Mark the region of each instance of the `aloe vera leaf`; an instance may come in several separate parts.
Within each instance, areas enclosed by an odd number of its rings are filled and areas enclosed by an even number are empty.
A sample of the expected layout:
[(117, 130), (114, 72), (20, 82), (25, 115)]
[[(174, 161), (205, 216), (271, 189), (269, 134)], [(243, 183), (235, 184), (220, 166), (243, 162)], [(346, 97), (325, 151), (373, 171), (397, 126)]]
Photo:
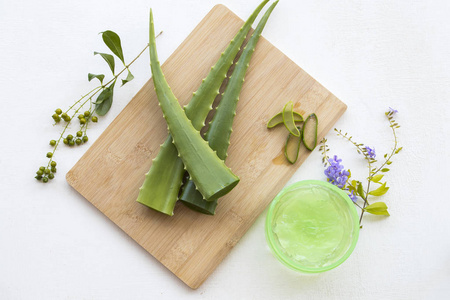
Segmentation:
[(283, 122), (288, 131), (293, 135), (299, 138), (300, 134), (300, 133), (295, 124), (293, 112), (293, 105), (292, 101), (289, 101), (284, 107), (282, 113)]
[[(311, 151), (315, 148), (317, 144), (318, 134), (318, 119), (316, 114), (314, 113), (313, 113), (308, 116), (304, 122), (303, 128), (302, 131), (302, 135), (303, 143), (307, 149)], [(310, 122), (313, 118), (315, 120), (313, 129), (312, 133), (310, 127), (311, 127)], [(307, 139), (311, 137), (311, 132), (313, 135), (313, 141), (310, 143), (306, 141)]]
[[(277, 126), (278, 125), (283, 124), (282, 112), (279, 112), (279, 113), (275, 115), (268, 121), (267, 128), (273, 128)], [(303, 122), (304, 120), (302, 115), (297, 112), (293, 111), (294, 118), (294, 122)]]
[[(172, 138), (169, 133), (169, 136), (161, 148), (149, 171), (146, 175), (138, 196), (137, 201), (153, 209), (160, 211), (169, 215), (173, 215), (173, 210), (178, 197), (179, 190), (185, 170), (181, 159), (178, 155), (178, 151), (172, 142)], [(231, 66), (255, 19), (268, 0), (264, 0), (253, 12), (222, 54), (207, 76), (202, 82), (199, 88), (194, 94), (189, 104), (185, 108), (185, 112), (191, 120), (194, 127), (199, 130), (204, 126), (204, 122), (211, 108), (213, 102), (225, 77), (228, 70)], [(165, 207), (164, 212), (159, 208)], [(160, 175), (164, 174), (164, 180)]]
[[(216, 151), (219, 158), (225, 160), (227, 156), (227, 152), (230, 142), (230, 138), (232, 131), (232, 125), (236, 111), (237, 103), (239, 99), (239, 95), (243, 85), (245, 75), (255, 48), (260, 36), (271, 13), (279, 1), (275, 1), (268, 9), (258, 24), (242, 53), (237, 63), (217, 108), (213, 118), (205, 135), (205, 139), (208, 140), (210, 147)], [(208, 211), (208, 214), (213, 214), (216, 206), (217, 199), (213, 201), (213, 204), (206, 203), (208, 199), (203, 200), (202, 195), (196, 191), (194, 182), (188, 181), (183, 189), (180, 199), (183, 203), (188, 205), (190, 208), (195, 207), (199, 211)]]
[[(290, 133), (289, 133), (286, 141), (284, 150), (284, 154), (289, 163), (294, 164), (298, 159), (298, 157), (302, 140), (302, 132), (300, 127), (297, 127), (300, 132), (300, 137), (295, 137)], [(297, 144), (293, 148), (292, 144), (293, 142), (297, 142)], [(291, 157), (294, 156), (293, 158)]]
[(199, 131), (194, 128), (191, 122), (187, 117), (164, 77), (157, 55), (155, 40), (153, 16), (150, 9), (150, 41), (149, 45), (152, 76), (159, 103), (174, 143), (184, 164), (187, 171), (199, 190), (206, 199), (217, 198), (226, 194), (236, 186), (239, 180), (225, 164), (209, 146), (207, 142), (202, 138)]

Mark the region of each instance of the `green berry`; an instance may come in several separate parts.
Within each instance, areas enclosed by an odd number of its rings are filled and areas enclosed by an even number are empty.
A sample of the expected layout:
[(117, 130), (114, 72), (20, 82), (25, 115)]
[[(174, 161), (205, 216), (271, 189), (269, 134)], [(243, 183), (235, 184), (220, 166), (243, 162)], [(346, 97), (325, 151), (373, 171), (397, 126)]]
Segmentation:
[(86, 119), (85, 118), (81, 118), (80, 120), (80, 124), (85, 124), (86, 123)]
[(39, 170), (35, 173), (39, 176), (42, 176), (44, 174), (43, 170)]
[(98, 120), (99, 119), (95, 116), (93, 116), (92, 119), (93, 122), (97, 122)]
[(63, 142), (65, 143), (63, 144), (67, 144), (65, 145), (69, 144), (69, 142), (67, 138), (64, 138)]
[(56, 173), (56, 169), (57, 171), (56, 167), (52, 167), (51, 170), (52, 173)]
[(54, 174), (50, 173), (48, 176), (49, 179), (53, 179), (54, 178)]
[(44, 171), (45, 174), (50, 174), (50, 169), (46, 168)]
[(72, 140), (70, 140), (69, 143), (70, 146), (72, 146), (76, 143)]
[(43, 177), (45, 178), (42, 178), (42, 180), (44, 183), (48, 182), (48, 178), (47, 177)]
[(55, 121), (58, 116), (57, 114), (53, 114), (52, 117)]
[(34, 177), (38, 180), (41, 180), (42, 178), (42, 176), (38, 175)]
[(48, 152), (46, 156), (49, 158), (50, 158), (54, 155), (53, 154), (52, 152)]
[(61, 119), (59, 116), (55, 119), (56, 124), (57, 123), (59, 123)]
[(62, 113), (61, 117), (65, 120), (68, 116), (66, 113)]
[(63, 119), (67, 122), (70, 122), (71, 118), (68, 116)]
[(50, 143), (51, 146), (55, 146), (56, 145), (56, 141), (55, 140), (51, 140)]
[(85, 117), (89, 117), (90, 116), (90, 112), (89, 111), (85, 111), (84, 114)]
[(59, 108), (58, 108), (55, 110), (56, 114), (60, 115), (62, 112), (63, 111)]
[(44, 165), (43, 167), (42, 165), (39, 169), (39, 170), (44, 171), (45, 169)]
[(51, 162), (51, 167), (56, 167), (57, 163), (54, 161)]
[(73, 135), (69, 134), (67, 137), (67, 138), (70, 142), (73, 138)]
[(85, 136), (82, 138), (83, 142), (87, 142), (88, 141), (88, 137), (86, 136)]
[(82, 140), (78, 138), (77, 140), (76, 138), (76, 144), (79, 145), (82, 143)]
[(85, 117), (83, 116), (85, 115), (82, 114), (78, 115), (79, 120), (80, 119)]
[(81, 137), (83, 135), (82, 131), (79, 131), (76, 133), (77, 137)]

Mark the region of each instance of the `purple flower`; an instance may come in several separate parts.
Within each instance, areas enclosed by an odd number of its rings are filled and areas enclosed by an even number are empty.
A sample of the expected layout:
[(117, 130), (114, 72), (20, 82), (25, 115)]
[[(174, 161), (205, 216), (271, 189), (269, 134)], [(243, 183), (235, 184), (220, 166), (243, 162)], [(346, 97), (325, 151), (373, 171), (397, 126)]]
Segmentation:
[(328, 182), (332, 183), (332, 184), (337, 186), (342, 189), (345, 185), (347, 181), (350, 174), (348, 171), (344, 170), (344, 166), (340, 165), (340, 162), (342, 162), (342, 159), (339, 159), (335, 154), (334, 158), (331, 158), (327, 161), (331, 164), (330, 165), (324, 172), (324, 173), (327, 177)]
[(370, 146), (365, 146), (365, 150), (367, 151), (367, 156), (368, 154), (369, 158), (374, 159), (376, 156), (375, 149), (373, 148), (368, 147)]
[(354, 195), (354, 191), (350, 191), (352, 192), (348, 195), (353, 202), (356, 203), (357, 202), (357, 198), (355, 194)]
[(398, 113), (398, 110), (394, 109), (390, 107), (389, 108), (389, 113), (393, 114)]

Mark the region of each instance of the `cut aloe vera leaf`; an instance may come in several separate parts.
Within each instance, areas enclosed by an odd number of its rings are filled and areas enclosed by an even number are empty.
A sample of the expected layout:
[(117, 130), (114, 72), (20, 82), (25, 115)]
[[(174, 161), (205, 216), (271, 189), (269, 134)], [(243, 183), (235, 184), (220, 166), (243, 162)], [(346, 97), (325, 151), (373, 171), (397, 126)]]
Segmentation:
[[(178, 199), (178, 194), (182, 181), (183, 175), (185, 172), (183, 163), (173, 142), (170, 134), (166, 141), (162, 146), (156, 158), (153, 162), (149, 171), (146, 175), (137, 200), (138, 202), (151, 208), (169, 215), (173, 215), (175, 204)], [(190, 103), (185, 108), (185, 113), (191, 121), (195, 129), (199, 130), (204, 126), (204, 122), (211, 108), (213, 101), (217, 95), (228, 70), (232, 64), (254, 21), (259, 13), (269, 0), (264, 0), (255, 10), (236, 34), (200, 86), (191, 99)]]
[[(289, 133), (289, 134), (286, 141), (284, 150), (284, 154), (289, 163), (293, 164), (297, 161), (299, 154), (301, 144), (302, 140), (302, 137), (296, 137)], [(297, 127), (297, 128), (301, 134), (302, 130), (300, 127), (299, 127)]]
[(157, 97), (174, 143), (184, 164), (186, 169), (199, 190), (206, 199), (211, 199), (218, 198), (228, 193), (238, 184), (239, 180), (209, 146), (188, 118), (168, 84), (163, 73), (158, 59), (155, 41), (154, 25), (152, 11), (150, 9), (150, 38), (149, 47), (152, 77), (154, 84)]
[(317, 144), (318, 134), (318, 119), (316, 114), (314, 113), (313, 113), (308, 116), (304, 122), (302, 130), (302, 135), (303, 143), (307, 149), (311, 151), (315, 148)]
[[(273, 128), (277, 126), (278, 125), (283, 124), (282, 112), (279, 112), (279, 113), (272, 117), (269, 121), (267, 125), (267, 128)], [(303, 122), (304, 120), (302, 115), (297, 112), (294, 111), (293, 113), (294, 117), (294, 122), (298, 123), (299, 122)]]
[(288, 131), (293, 135), (299, 138), (300, 134), (300, 133), (297, 127), (296, 126), (294, 119), (293, 108), (293, 102), (289, 101), (284, 107), (282, 112), (282, 116), (283, 122)]
[[(279, 1), (275, 1), (268, 9), (260, 21), (244, 49), (237, 63), (220, 102), (216, 110), (215, 114), (205, 135), (205, 139), (208, 140), (210, 147), (217, 152), (218, 157), (225, 160), (227, 156), (227, 151), (230, 143), (230, 139), (232, 131), (232, 125), (236, 111), (237, 104), (239, 99), (239, 95), (243, 85), (245, 75), (257, 43), (270, 15)], [(197, 206), (197, 210), (208, 210), (209, 214), (214, 214), (215, 205), (209, 207), (202, 198), (201, 194), (196, 191), (193, 181), (188, 181), (180, 197), (181, 201), (190, 207)]]

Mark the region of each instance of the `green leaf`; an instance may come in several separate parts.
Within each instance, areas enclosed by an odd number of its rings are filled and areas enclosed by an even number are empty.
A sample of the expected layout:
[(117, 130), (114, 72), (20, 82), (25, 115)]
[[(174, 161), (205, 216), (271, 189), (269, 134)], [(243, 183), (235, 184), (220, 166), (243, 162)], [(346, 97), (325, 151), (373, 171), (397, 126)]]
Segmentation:
[(105, 76), (106, 75), (101, 74), (95, 75), (97, 74), (88, 73), (88, 81), (90, 82), (93, 78), (97, 78), (100, 82), (102, 84), (103, 84), (103, 80)]
[(114, 76), (115, 62), (114, 57), (112, 55), (103, 53), (95, 52), (94, 51), (94, 55), (100, 54), (103, 58), (108, 64)]
[(134, 77), (128, 69), (128, 74), (126, 78), (127, 79), (122, 79), (122, 83), (121, 87), (122, 86), (134, 79)]
[(384, 215), (388, 216), (390, 215), (387, 210), (388, 209), (387, 205), (383, 202), (376, 202), (364, 208), (365, 211), (372, 214), (377, 215)]
[(381, 168), (381, 172), (387, 172), (391, 169), (387, 168), (383, 168), (382, 170)]
[(370, 195), (377, 196), (381, 196), (385, 194), (389, 189), (389, 187), (386, 187), (386, 183), (387, 182), (383, 183), (380, 187), (375, 190), (369, 192)]
[(401, 148), (398, 148), (395, 152), (397, 155), (403, 148), (404, 147), (399, 147)]
[(385, 176), (383, 175), (376, 175), (372, 177), (371, 180), (373, 182), (377, 183)]
[(387, 165), (391, 165), (392, 163), (392, 161), (387, 161), (386, 163)]
[(107, 30), (108, 31), (102, 32), (102, 38), (104, 42), (113, 53), (125, 64), (122, 50), (120, 37), (119, 37), (115, 32)]
[(103, 90), (98, 97), (95, 103), (96, 107), (95, 108), (96, 113), (100, 116), (104, 116), (110, 109), (112, 104), (113, 98), (113, 91), (115, 83), (115, 80), (111, 85)]
[(360, 182), (358, 182), (357, 191), (358, 195), (364, 199), (365, 195), (364, 196), (364, 191), (362, 185), (362, 183)]

